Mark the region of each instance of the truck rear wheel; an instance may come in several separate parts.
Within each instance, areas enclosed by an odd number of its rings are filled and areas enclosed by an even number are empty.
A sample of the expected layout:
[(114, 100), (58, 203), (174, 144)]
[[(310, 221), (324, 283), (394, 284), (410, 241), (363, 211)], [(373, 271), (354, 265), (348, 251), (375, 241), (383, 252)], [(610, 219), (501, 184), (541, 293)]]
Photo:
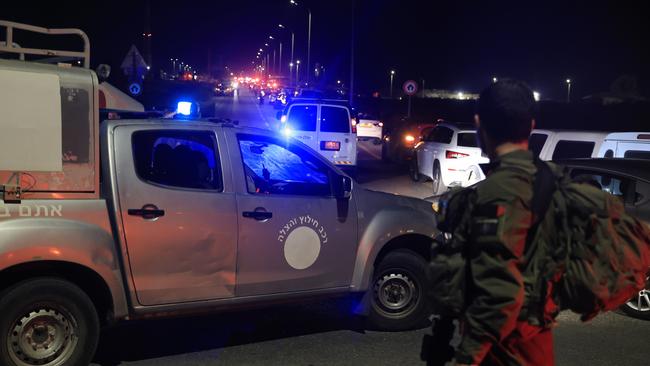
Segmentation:
[(386, 255), (375, 269), (371, 291), (371, 304), (368, 318), (371, 325), (379, 329), (393, 331), (412, 329), (426, 325), (430, 310), (425, 294), (427, 265), (425, 259), (410, 250), (397, 250)]
[(89, 364), (97, 346), (99, 335), (99, 321), (94, 305), (87, 295), (77, 286), (65, 280), (46, 278), (38, 278), (21, 282), (4, 291), (0, 298), (0, 364), (10, 366), (84, 366)]

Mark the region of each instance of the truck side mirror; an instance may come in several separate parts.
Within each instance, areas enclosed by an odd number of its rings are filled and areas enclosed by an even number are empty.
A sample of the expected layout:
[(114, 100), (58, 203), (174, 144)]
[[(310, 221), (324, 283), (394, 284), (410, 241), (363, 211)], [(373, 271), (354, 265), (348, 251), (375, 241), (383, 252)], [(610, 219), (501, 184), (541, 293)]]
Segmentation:
[(283, 112), (282, 114), (282, 111), (278, 111), (276, 115), (276, 119), (279, 120), (281, 120)]
[(97, 76), (100, 81), (104, 81), (108, 79), (110, 75), (111, 71), (111, 67), (109, 65), (105, 64), (101, 64), (97, 67), (96, 72)]
[(340, 175), (335, 177), (334, 186), (334, 194), (337, 199), (346, 199), (344, 200), (350, 199), (352, 192), (352, 179), (349, 177), (344, 175)]

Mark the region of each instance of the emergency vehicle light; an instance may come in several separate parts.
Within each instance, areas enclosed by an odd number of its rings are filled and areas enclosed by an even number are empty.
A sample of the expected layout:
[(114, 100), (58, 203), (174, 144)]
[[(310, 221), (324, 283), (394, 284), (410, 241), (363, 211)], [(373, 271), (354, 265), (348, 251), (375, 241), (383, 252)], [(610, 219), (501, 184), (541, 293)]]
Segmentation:
[(190, 116), (191, 115), (191, 111), (192, 103), (190, 102), (185, 101), (181, 101), (177, 103), (177, 108), (176, 112), (179, 114), (186, 116)]

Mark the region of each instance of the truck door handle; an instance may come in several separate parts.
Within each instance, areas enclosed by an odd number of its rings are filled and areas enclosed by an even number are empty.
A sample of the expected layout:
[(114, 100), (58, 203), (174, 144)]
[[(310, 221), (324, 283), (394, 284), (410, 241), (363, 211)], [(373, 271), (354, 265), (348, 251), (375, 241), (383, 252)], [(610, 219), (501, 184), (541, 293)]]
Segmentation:
[(262, 211), (243, 211), (242, 214), (244, 218), (252, 218), (259, 221), (267, 220), (271, 218), (272, 218), (272, 212)]
[(164, 216), (165, 211), (152, 204), (146, 204), (140, 209), (128, 209), (128, 215), (133, 216), (140, 216), (145, 219), (149, 220)]

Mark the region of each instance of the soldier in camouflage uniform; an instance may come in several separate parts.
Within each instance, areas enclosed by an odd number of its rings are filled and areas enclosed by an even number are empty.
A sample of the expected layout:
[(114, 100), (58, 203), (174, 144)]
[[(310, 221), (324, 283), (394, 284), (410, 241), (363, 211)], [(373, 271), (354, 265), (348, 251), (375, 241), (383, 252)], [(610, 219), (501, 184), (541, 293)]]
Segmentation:
[(535, 123), (534, 117), (535, 103), (532, 91), (522, 81), (504, 80), (491, 85), (481, 93), (475, 118), (478, 138), (482, 149), (491, 158), (491, 168), (487, 178), (475, 187), (475, 194), (470, 207), (464, 207), (463, 222), (455, 227), (465, 231), (453, 233), (466, 239), (468, 250), (469, 278), (465, 296), (467, 305), (461, 319), (461, 341), (456, 351), (455, 360), (458, 365), (554, 365), (552, 333), (548, 322), (525, 309), (532, 307), (550, 313), (554, 312), (552, 301), (541, 296), (525, 293), (529, 283), (535, 279), (525, 278), (524, 273), (529, 263), (530, 253), (524, 253), (527, 235), (532, 223), (531, 203), (533, 192), (533, 182), (536, 169), (532, 153), (528, 149), (528, 137)]

